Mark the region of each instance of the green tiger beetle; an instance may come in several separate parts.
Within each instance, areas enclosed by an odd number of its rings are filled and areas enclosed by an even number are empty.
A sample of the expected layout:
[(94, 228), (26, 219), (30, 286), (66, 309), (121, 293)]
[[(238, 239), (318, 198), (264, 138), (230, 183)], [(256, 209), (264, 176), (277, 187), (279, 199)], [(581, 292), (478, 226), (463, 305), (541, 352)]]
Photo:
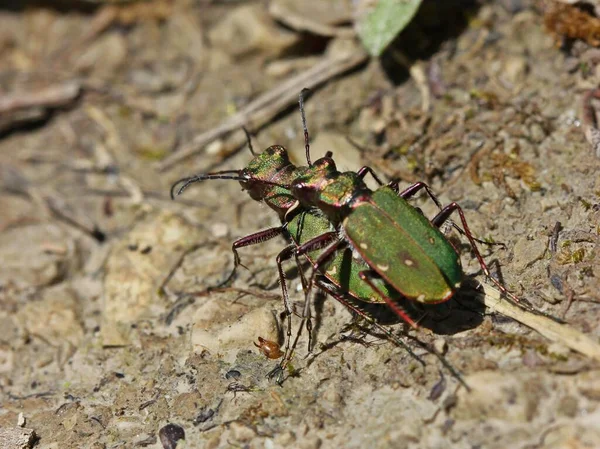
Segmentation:
[[(231, 179), (240, 181), (242, 186), (254, 200), (262, 201), (277, 213), (283, 224), (279, 226), (260, 231), (236, 240), (232, 245), (234, 256), (234, 268), (231, 273), (221, 284), (228, 284), (233, 278), (241, 262), (238, 252), (240, 248), (264, 242), (280, 235), (288, 237), (293, 243), (282, 250), (276, 259), (287, 323), (286, 345), (283, 359), (279, 367), (272, 371), (281, 373), (292, 357), (306, 319), (310, 348), (311, 328), (309, 312), (303, 312), (303, 319), (292, 345), (292, 312), (283, 264), (291, 258), (295, 258), (305, 292), (308, 288), (298, 256), (300, 246), (334, 229), (327, 218), (313, 210), (307, 210), (293, 207), (298, 203), (288, 190), (273, 185), (274, 182), (291, 182), (307, 170), (307, 166), (296, 167), (292, 164), (284, 147), (275, 145), (258, 154), (254, 152), (249, 135), (246, 131), (249, 148), (254, 157), (245, 169), (237, 170), (228, 170), (212, 173), (203, 174), (181, 179), (172, 185), (171, 196), (179, 195), (192, 183), (210, 179)], [(357, 305), (362, 302), (383, 303), (377, 292), (358, 278), (357, 274), (370, 268), (361, 258), (352, 257), (352, 252), (340, 251), (322, 265), (322, 277), (314, 279), (316, 285), (343, 305), (364, 319), (395, 343), (405, 349), (417, 360), (424, 365), (423, 361), (413, 352), (409, 346), (390, 331), (378, 323)], [(310, 263), (314, 264), (323, 246), (309, 245), (303, 253)], [(382, 282), (377, 289), (398, 300), (403, 299), (393, 288)], [(455, 369), (440, 355), (436, 354), (455, 377), (460, 377)], [(309, 148), (307, 143), (307, 161), (309, 161)], [(419, 342), (427, 349), (431, 351), (429, 347)], [(306, 304), (304, 309), (311, 310)]]
[[(291, 358), (305, 320), (310, 334), (310, 290), (315, 284), (347, 307), (373, 324), (395, 342), (410, 351), (407, 345), (357, 307), (352, 302), (385, 303), (399, 316), (412, 326), (417, 327), (399, 303), (403, 298), (429, 304), (447, 301), (461, 285), (464, 276), (458, 255), (454, 247), (438, 229), (454, 211), (458, 211), (464, 231), (450, 221), (453, 226), (468, 238), (483, 271), (503, 293), (520, 302), (491, 276), (475, 244), (476, 240), (472, 235), (460, 206), (455, 202), (444, 208), (426, 184), (419, 182), (400, 192), (397, 183), (383, 184), (370, 167), (363, 167), (357, 172), (338, 172), (330, 152), (313, 164), (310, 160), (310, 148), (303, 106), (303, 91), (300, 96), (300, 107), (304, 132), (307, 167), (296, 167), (291, 163), (285, 149), (275, 144), (257, 156), (249, 144), (250, 150), (255, 157), (245, 169), (216, 172), (185, 178), (175, 183), (171, 190), (172, 198), (178, 185), (177, 195), (192, 183), (210, 179), (238, 180), (253, 199), (264, 202), (278, 213), (283, 225), (258, 232), (235, 241), (232, 246), (235, 266), (225, 283), (233, 278), (236, 268), (241, 264), (237, 249), (262, 242), (286, 233), (294, 242), (276, 257), (288, 324), (285, 355), (280, 367), (284, 368)], [(309, 281), (302, 279), (306, 297), (301, 327), (291, 348), (291, 311), (282, 263), (294, 257), (298, 263), (298, 255), (305, 255), (314, 267)], [(416, 208), (406, 201), (423, 189), (441, 210), (431, 222)], [(373, 192), (368, 189), (363, 179), (369, 172), (382, 187)], [(445, 366), (460, 379), (457, 372), (441, 357)]]

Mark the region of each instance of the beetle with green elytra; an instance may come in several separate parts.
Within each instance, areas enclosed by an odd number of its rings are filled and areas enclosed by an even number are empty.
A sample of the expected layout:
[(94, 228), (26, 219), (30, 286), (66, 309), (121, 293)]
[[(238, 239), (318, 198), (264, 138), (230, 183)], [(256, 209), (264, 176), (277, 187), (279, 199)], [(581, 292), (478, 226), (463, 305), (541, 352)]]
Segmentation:
[[(345, 291), (363, 302), (378, 302), (384, 300), (400, 317), (413, 326), (417, 326), (398, 302), (401, 297), (429, 304), (448, 301), (463, 281), (463, 273), (458, 254), (452, 245), (438, 229), (456, 209), (459, 214), (465, 231), (452, 224), (467, 237), (484, 272), (502, 291), (518, 302), (516, 298), (491, 276), (477, 248), (461, 208), (455, 202), (442, 209), (440, 203), (425, 183), (419, 182), (398, 193), (397, 183), (391, 183), (372, 192), (362, 180), (370, 172), (378, 183), (382, 184), (369, 167), (363, 167), (357, 172), (338, 172), (330, 153), (312, 164), (310, 158), (307, 127), (302, 104), (304, 90), (300, 96), (300, 102), (308, 167), (297, 167), (291, 164), (284, 148), (275, 144), (253, 159), (247, 168), (200, 175), (178, 181), (173, 188), (183, 182), (179, 194), (191, 183), (208, 179), (237, 179), (254, 200), (262, 200), (277, 212), (284, 225), (238, 239), (232, 246), (236, 267), (241, 263), (236, 249), (270, 239), (289, 230), (295, 214), (316, 208), (327, 217), (329, 223), (311, 216), (309, 221), (324, 232), (319, 235), (310, 235), (305, 232), (301, 238), (295, 238), (298, 248), (288, 247), (278, 257), (278, 267), (284, 255), (288, 258), (305, 253), (315, 260), (312, 278), (318, 273), (322, 273), (338, 287), (346, 279)], [(431, 222), (406, 200), (423, 189), (441, 210)], [(340, 258), (341, 250), (348, 245), (362, 257), (362, 262), (351, 264), (352, 270), (342, 269)], [(288, 317), (290, 313), (284, 282), (282, 284)], [(307, 292), (311, 289), (313, 283), (308, 281)], [(317, 255), (315, 251), (328, 247)], [(280, 279), (284, 275), (280, 267)], [(309, 311), (307, 301), (305, 311)]]
[[(396, 289), (382, 279), (375, 279), (365, 282), (361, 277), (362, 273), (368, 272), (371, 268), (361, 257), (357, 257), (349, 248), (327, 249), (327, 258), (322, 258), (328, 235), (338, 235), (338, 231), (324, 214), (314, 208), (303, 208), (287, 189), (277, 185), (299, 179), (311, 170), (311, 166), (297, 167), (292, 164), (285, 149), (276, 145), (257, 155), (253, 151), (249, 140), (249, 147), (255, 157), (246, 168), (198, 175), (180, 180), (173, 185), (172, 195), (179, 184), (178, 194), (192, 183), (210, 179), (237, 179), (254, 200), (263, 201), (280, 216), (283, 225), (243, 237), (235, 241), (232, 246), (235, 264), (234, 269), (225, 282), (229, 282), (240, 263), (238, 249), (285, 234), (293, 243), (277, 255), (277, 265), (286, 313), (288, 319), (286, 345), (284, 356), (279, 366), (272, 372), (281, 374), (292, 358), (303, 324), (299, 326), (296, 336), (292, 344), (291, 310), (287, 285), (282, 265), (286, 261), (303, 253), (314, 267), (314, 273), (320, 275), (309, 282), (303, 281), (304, 291), (309, 292), (309, 285), (315, 285), (368, 322), (395, 343), (405, 348), (414, 358), (423, 363), (402, 340), (374, 320), (360, 305), (366, 303), (388, 303), (396, 313), (410, 323), (415, 324), (405, 313), (399, 304), (404, 298)], [(418, 341), (420, 345), (438, 357), (442, 363), (460, 382), (464, 384), (456, 369), (428, 345)], [(307, 293), (302, 317), (308, 328), (310, 345), (310, 294)], [(379, 189), (378, 194), (385, 192), (395, 196), (398, 189), (395, 183)], [(355, 176), (361, 178), (370, 173), (380, 182), (374, 173), (367, 167), (362, 167)], [(408, 197), (423, 186), (417, 183), (413, 188), (401, 193)], [(299, 273), (304, 273), (299, 265)], [(329, 152), (325, 157), (332, 157)], [(435, 202), (440, 203), (432, 196)]]
[[(234, 256), (234, 269), (222, 284), (228, 283), (233, 277), (237, 268), (241, 264), (238, 249), (260, 243), (280, 235), (288, 237), (293, 243), (283, 249), (277, 257), (277, 265), (285, 310), (288, 322), (285, 355), (281, 364), (283, 368), (290, 360), (302, 329), (302, 324), (292, 346), (291, 343), (291, 310), (288, 289), (283, 267), (285, 261), (295, 257), (298, 264), (299, 247), (302, 247), (302, 252), (313, 265), (323, 250), (320, 236), (335, 231), (328, 219), (322, 214), (314, 209), (304, 209), (297, 207), (297, 201), (288, 190), (279, 187), (274, 184), (291, 182), (308, 170), (308, 166), (296, 166), (292, 164), (285, 148), (278, 145), (271, 146), (259, 154), (255, 154), (248, 135), (249, 150), (255, 156), (245, 169), (202, 174), (182, 179), (174, 184), (171, 191), (172, 198), (177, 187), (177, 194), (182, 193), (190, 184), (204, 180), (219, 179), (238, 180), (253, 199), (262, 201), (277, 213), (284, 225), (263, 230), (236, 240), (232, 245)], [(370, 268), (361, 258), (353, 257), (352, 252), (340, 250), (320, 266), (321, 277), (315, 279), (315, 284), (342, 304), (366, 320), (397, 344), (405, 348), (422, 363), (406, 344), (387, 329), (380, 325), (358, 306), (362, 303), (384, 303), (383, 298), (379, 297), (378, 290), (397, 300), (401, 300), (401, 296), (390, 286), (382, 282), (377, 282), (377, 290), (360, 280), (357, 274)], [(310, 338), (310, 307), (307, 299), (302, 317), (306, 320)], [(367, 167), (359, 171), (359, 176), (364, 176), (371, 171)], [(457, 375), (454, 369), (442, 360), (451, 372)], [(307, 145), (307, 160), (310, 164), (309, 149)], [(307, 286), (304, 280), (303, 286), (306, 291)], [(303, 273), (301, 266), (298, 272)]]

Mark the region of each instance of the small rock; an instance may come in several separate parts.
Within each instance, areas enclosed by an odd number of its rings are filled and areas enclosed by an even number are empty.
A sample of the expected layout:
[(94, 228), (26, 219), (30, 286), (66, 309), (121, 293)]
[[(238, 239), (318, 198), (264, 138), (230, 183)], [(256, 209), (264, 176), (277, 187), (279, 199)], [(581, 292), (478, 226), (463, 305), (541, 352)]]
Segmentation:
[(214, 238), (218, 239), (227, 236), (229, 233), (229, 228), (227, 224), (220, 222), (215, 223), (211, 224), (210, 229), (212, 234)]
[(537, 143), (541, 143), (546, 137), (546, 133), (542, 127), (539, 123), (533, 123), (530, 127), (529, 132), (530, 130), (530, 135), (532, 140)]
[(75, 246), (73, 241), (69, 239), (63, 230), (59, 227), (49, 223), (45, 223), (28, 226), (22, 226), (18, 228), (12, 228), (0, 234), (0, 258), (2, 262), (0, 266), (0, 283), (10, 281), (20, 286), (26, 286), (41, 287), (58, 282), (68, 275), (72, 263), (78, 260), (74, 257)]
[(180, 426), (172, 423), (166, 425), (159, 430), (159, 437), (162, 445), (164, 449), (176, 449), (178, 440), (185, 440), (185, 433), (184, 429)]
[[(153, 317), (165, 309), (158, 308), (162, 302), (158, 292), (165, 278), (184, 253), (200, 239), (199, 231), (180, 217), (170, 212), (163, 212), (149, 217), (137, 225), (115, 245), (106, 263), (104, 285), (104, 302), (102, 331), (102, 341), (105, 346), (119, 346), (129, 344), (131, 324), (141, 319)], [(151, 253), (147, 253), (150, 247)]]
[(538, 354), (534, 349), (528, 349), (525, 353), (522, 358), (522, 362), (524, 366), (531, 368), (535, 368), (535, 367), (544, 365), (543, 361)]
[(447, 351), (448, 347), (446, 340), (442, 338), (439, 338), (434, 341), (433, 346), (433, 347), (437, 354), (441, 355), (445, 355), (446, 351)]
[(26, 429), (18, 427), (12, 428), (4, 428), (0, 427), (0, 449), (27, 449), (32, 448), (34, 443), (36, 440), (36, 436), (34, 431), (30, 429)]
[(41, 301), (30, 302), (17, 313), (16, 320), (24, 333), (37, 336), (53, 346), (60, 347), (66, 343), (75, 348), (79, 346), (84, 333), (79, 318), (78, 303), (71, 291), (62, 284), (57, 286), (45, 289)]
[[(192, 334), (192, 342), (196, 350), (208, 349), (212, 353), (248, 347), (260, 337), (274, 341), (278, 340), (278, 324), (271, 310), (266, 308), (257, 308), (252, 310), (240, 317), (236, 312), (221, 316), (221, 305), (212, 302), (204, 305), (197, 310), (194, 319), (194, 328)], [(211, 315), (221, 319), (217, 320), (211, 319)], [(216, 314), (210, 312), (216, 308)]]
[(295, 434), (291, 431), (285, 431), (275, 437), (275, 442), (279, 445), (285, 447), (295, 442), (296, 438)]
[(576, 398), (572, 396), (564, 396), (560, 401), (558, 408), (559, 413), (563, 415), (571, 418), (575, 417), (578, 413), (578, 402)]
[(508, 83), (515, 84), (523, 80), (528, 70), (528, 64), (526, 58), (522, 56), (511, 56), (506, 59), (504, 66), (503, 77)]
[(328, 385), (322, 395), (323, 399), (333, 405), (337, 408), (342, 404), (343, 398), (339, 390), (340, 390), (339, 385), (334, 382), (329, 382)]
[(320, 448), (322, 444), (322, 440), (318, 437), (307, 437), (299, 441), (297, 447), (300, 449), (318, 449)]
[(239, 371), (235, 370), (230, 370), (225, 374), (225, 378), (228, 380), (236, 380), (240, 378), (241, 377), (241, 373)]
[(205, 151), (204, 149), (205, 154), (210, 155), (216, 155), (220, 154), (224, 147), (224, 141), (220, 139), (216, 139), (206, 146)]
[(232, 422), (230, 428), (236, 441), (245, 442), (252, 440), (256, 435), (256, 434), (252, 429), (237, 422)]
[(112, 78), (119, 68), (126, 60), (128, 52), (125, 39), (121, 33), (117, 32), (111, 32), (100, 36), (91, 43), (85, 52), (79, 57), (75, 63), (76, 70), (82, 72), (91, 72), (96, 76), (100, 78)]
[(543, 258), (546, 248), (546, 242), (539, 239), (530, 240), (526, 237), (521, 237), (515, 244), (513, 248), (514, 254), (513, 266), (518, 273), (522, 273), (523, 272), (537, 261)]

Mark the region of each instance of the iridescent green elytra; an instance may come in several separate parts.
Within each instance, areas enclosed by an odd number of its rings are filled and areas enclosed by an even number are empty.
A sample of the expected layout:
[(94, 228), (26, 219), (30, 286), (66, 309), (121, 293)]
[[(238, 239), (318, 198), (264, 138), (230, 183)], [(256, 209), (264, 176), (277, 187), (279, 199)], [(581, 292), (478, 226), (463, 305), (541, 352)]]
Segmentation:
[(376, 272), (407, 298), (424, 303), (433, 303), (447, 301), (461, 284), (463, 277), (463, 273), (458, 254), (442, 233), (425, 217), (404, 199), (389, 187), (385, 186), (373, 192), (369, 201), (360, 202), (344, 220), (343, 225), (347, 238), (353, 243), (355, 248)]

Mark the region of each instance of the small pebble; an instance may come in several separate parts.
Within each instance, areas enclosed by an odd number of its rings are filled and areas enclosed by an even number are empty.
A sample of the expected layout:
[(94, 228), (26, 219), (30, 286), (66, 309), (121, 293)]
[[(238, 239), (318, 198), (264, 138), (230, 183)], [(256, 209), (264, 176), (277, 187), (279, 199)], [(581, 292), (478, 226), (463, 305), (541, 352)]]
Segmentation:
[(178, 440), (185, 440), (185, 432), (183, 428), (175, 424), (167, 424), (159, 430), (159, 437), (162, 445), (164, 449), (176, 449)]
[(212, 418), (215, 414), (215, 410), (208, 408), (203, 408), (193, 421), (194, 425), (198, 425), (207, 421)]
[(211, 232), (214, 238), (222, 238), (228, 235), (229, 233), (229, 228), (226, 223), (216, 222), (218, 223), (214, 223), (210, 226)]
[(230, 428), (236, 441), (245, 442), (249, 441), (255, 437), (255, 432), (250, 428), (236, 422), (232, 422)]
[(448, 346), (446, 340), (441, 338), (439, 338), (434, 341), (433, 346), (433, 347), (437, 354), (442, 355), (443, 355), (447, 352)]
[(290, 431), (285, 431), (275, 437), (275, 442), (282, 446), (287, 446), (295, 442), (296, 441), (296, 437), (294, 433)]
[(322, 440), (320, 438), (316, 437), (312, 438), (308, 437), (299, 442), (297, 447), (301, 449), (318, 449), (320, 448), (322, 444)]
[(210, 143), (205, 149), (205, 154), (210, 155), (216, 155), (220, 153), (223, 148), (223, 141), (219, 139)]
[(237, 370), (231, 369), (233, 370), (229, 370), (225, 375), (225, 378), (228, 380), (235, 380), (240, 378), (241, 377), (241, 373)]

